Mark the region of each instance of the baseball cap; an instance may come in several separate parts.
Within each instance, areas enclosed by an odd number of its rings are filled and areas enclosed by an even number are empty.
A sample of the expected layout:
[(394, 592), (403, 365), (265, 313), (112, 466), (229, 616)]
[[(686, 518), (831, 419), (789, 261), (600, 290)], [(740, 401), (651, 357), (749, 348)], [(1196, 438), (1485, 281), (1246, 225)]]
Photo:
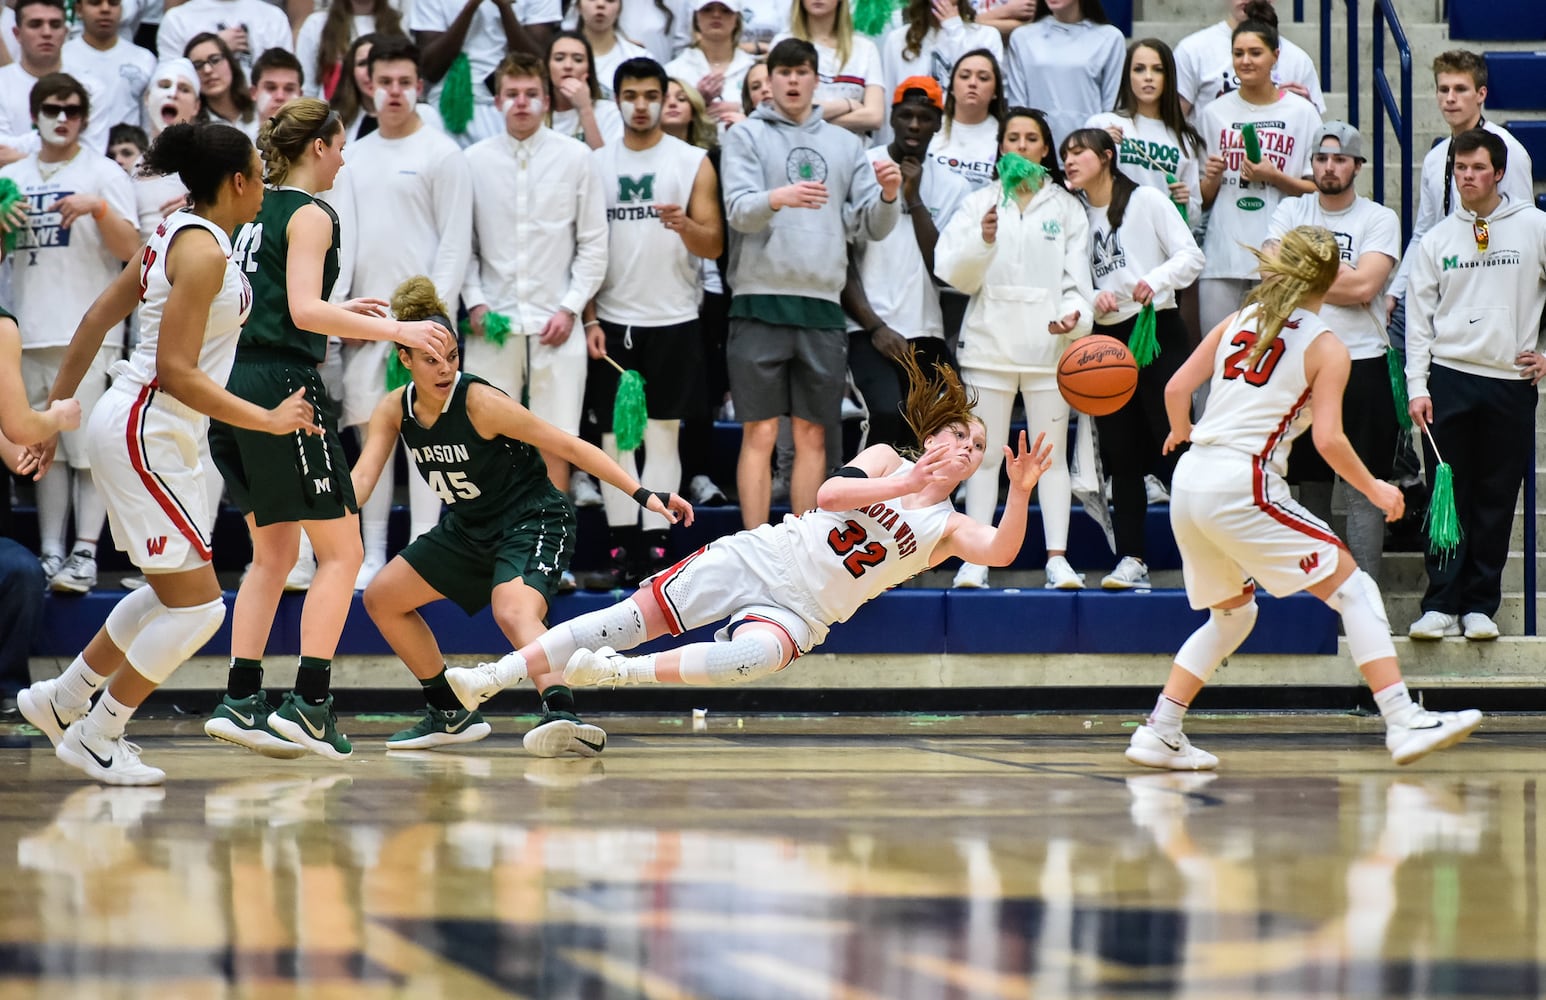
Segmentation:
[(1340, 147), (1336, 152), (1362, 161), (1367, 159), (1364, 154), (1361, 135), (1354, 127), (1347, 123), (1339, 121), (1329, 121), (1324, 123), (1315, 135), (1312, 142), (1311, 155), (1322, 151), (1322, 142), (1327, 139), (1335, 139)]
[(909, 91), (922, 91), (932, 106), (943, 112), (944, 106), (943, 92), (939, 84), (933, 77), (918, 75), (904, 79), (895, 89), (892, 101), (893, 106), (902, 103)]
[(698, 12), (712, 4), (718, 4), (727, 8), (733, 13), (739, 13), (739, 8), (728, 0), (692, 0), (691, 8), (694, 13)]

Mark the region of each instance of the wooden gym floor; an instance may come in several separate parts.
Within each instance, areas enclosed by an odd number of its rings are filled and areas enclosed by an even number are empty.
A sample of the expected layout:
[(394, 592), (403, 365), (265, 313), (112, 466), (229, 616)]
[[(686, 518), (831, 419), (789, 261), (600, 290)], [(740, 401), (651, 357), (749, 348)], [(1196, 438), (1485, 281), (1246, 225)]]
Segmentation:
[(459, 752), (383, 753), (378, 740), (408, 720), (366, 716), (344, 720), (357, 749), (348, 763), (270, 761), (203, 739), (197, 719), (145, 719), (133, 728), (147, 758), (170, 773), (165, 789), (114, 789), (85, 782), (21, 725), (0, 730), (0, 997), (727, 998), (1375, 997), (1536, 997), (1546, 989), (1538, 783), (1545, 718), (1492, 717), (1470, 742), (1401, 770), (1388, 761), (1378, 719), (1328, 715), (1196, 717), (1188, 731), (1224, 761), (1216, 776), (1141, 771), (1120, 756), (1134, 721), (1116, 716), (595, 718), (613, 734), (603, 759), (549, 761), (524, 756), (517, 737), (530, 720), (495, 719), (496, 736)]

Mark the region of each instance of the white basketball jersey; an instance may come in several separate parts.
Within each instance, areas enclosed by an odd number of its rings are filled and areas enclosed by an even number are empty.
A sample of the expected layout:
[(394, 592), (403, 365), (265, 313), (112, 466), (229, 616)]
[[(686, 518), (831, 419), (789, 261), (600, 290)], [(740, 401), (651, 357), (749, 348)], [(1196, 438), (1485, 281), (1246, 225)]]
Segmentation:
[(679, 234), (663, 227), (655, 206), (674, 204), (686, 211), (691, 201), (693, 186), (706, 152), (666, 134), (649, 150), (630, 150), (623, 142), (609, 143), (591, 155), (606, 194), (609, 241), (606, 276), (596, 296), (597, 316), (611, 323), (648, 327), (676, 325), (697, 319), (701, 294), (701, 269), (699, 260), (688, 251)]
[(208, 312), (198, 365), (217, 385), (224, 386), (233, 366), (238, 339), (253, 302), (251, 287), (239, 266), (229, 260), (233, 248), (228, 236), (211, 222), (187, 210), (180, 210), (167, 217), (156, 229), (143, 250), (140, 267), (141, 306), (139, 311), (141, 339), (128, 359), (113, 365), (112, 374), (142, 385), (152, 384), (157, 376), (156, 357), (161, 321), (172, 288), (166, 273), (167, 259), (173, 240), (181, 230), (192, 227), (202, 228), (213, 234), (228, 260), (222, 285)]
[[(831, 622), (846, 621), (863, 603), (929, 568), (931, 554), (942, 538), (954, 508), (949, 501), (918, 509), (904, 509), (896, 499), (870, 505), (862, 509), (834, 512), (816, 509), (797, 517), (787, 516), (782, 525), (788, 529), (796, 578), (806, 585)], [(904, 475), (912, 464), (905, 462), (894, 475)]]
[(1255, 306), (1243, 311), (1222, 337), (1214, 359), (1214, 371), (1204, 416), (1193, 429), (1191, 440), (1194, 445), (1227, 448), (1252, 457), (1267, 470), (1284, 476), (1291, 442), (1310, 425), (1310, 389), (1305, 370), (1305, 353), (1317, 336), (1331, 331), (1315, 313), (1296, 308), (1278, 335), (1253, 365), (1247, 359), (1258, 338)]

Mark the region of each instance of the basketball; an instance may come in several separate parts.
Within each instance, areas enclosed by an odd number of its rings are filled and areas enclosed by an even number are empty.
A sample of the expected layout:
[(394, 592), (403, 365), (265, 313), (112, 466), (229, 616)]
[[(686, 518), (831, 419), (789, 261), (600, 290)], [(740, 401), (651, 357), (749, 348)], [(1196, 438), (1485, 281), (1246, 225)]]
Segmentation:
[(1092, 416), (1108, 415), (1120, 409), (1132, 396), (1136, 388), (1138, 369), (1134, 357), (1125, 345), (1112, 336), (1093, 335), (1076, 340), (1063, 354), (1058, 363), (1057, 374), (1058, 387), (1065, 400), (1076, 410)]

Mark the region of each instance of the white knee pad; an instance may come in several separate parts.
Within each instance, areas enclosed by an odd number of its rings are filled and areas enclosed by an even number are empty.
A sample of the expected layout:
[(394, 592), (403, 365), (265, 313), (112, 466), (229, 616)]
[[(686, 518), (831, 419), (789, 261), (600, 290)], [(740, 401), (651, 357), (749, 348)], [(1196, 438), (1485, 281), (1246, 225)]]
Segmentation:
[(1390, 635), (1390, 627), (1377, 584), (1364, 570), (1358, 569), (1327, 599), (1327, 604), (1341, 616), (1350, 651), (1356, 665), (1360, 667), (1374, 660), (1395, 657), (1396, 653)]
[(149, 623), (167, 610), (150, 586), (143, 586), (127, 595), (112, 608), (105, 621), (105, 627), (109, 637), (119, 650), (127, 651)]
[(1208, 681), (1222, 661), (1237, 649), (1253, 629), (1258, 613), (1258, 606), (1253, 598), (1249, 603), (1234, 609), (1211, 609), (1209, 620), (1189, 637), (1176, 655), (1175, 663), (1204, 682)]
[(561, 623), (539, 637), (537, 641), (546, 654), (549, 667), (561, 671), (576, 649), (583, 648), (592, 650), (605, 646), (618, 651), (629, 650), (646, 640), (647, 633), (641, 610), (633, 600), (626, 600), (607, 608), (582, 615), (567, 622)]
[(743, 630), (731, 640), (694, 644), (683, 649), (680, 670), (683, 683), (694, 685), (723, 686), (748, 683), (775, 673), (784, 666), (782, 646), (777, 637), (764, 628)]
[(194, 607), (168, 608), (147, 625), (126, 652), (130, 665), (147, 680), (159, 685), (165, 682), (178, 666), (205, 644), (221, 626), (226, 613), (223, 599), (217, 599)]

